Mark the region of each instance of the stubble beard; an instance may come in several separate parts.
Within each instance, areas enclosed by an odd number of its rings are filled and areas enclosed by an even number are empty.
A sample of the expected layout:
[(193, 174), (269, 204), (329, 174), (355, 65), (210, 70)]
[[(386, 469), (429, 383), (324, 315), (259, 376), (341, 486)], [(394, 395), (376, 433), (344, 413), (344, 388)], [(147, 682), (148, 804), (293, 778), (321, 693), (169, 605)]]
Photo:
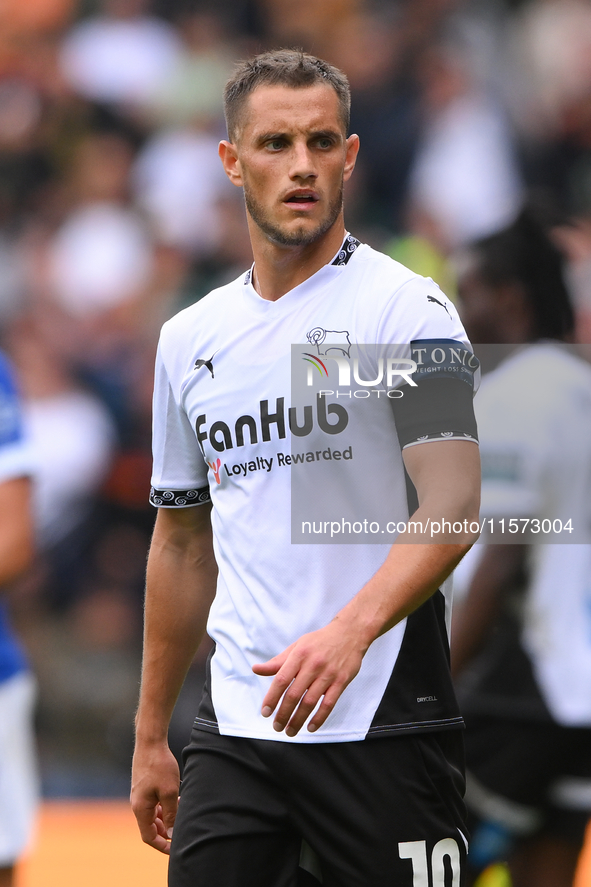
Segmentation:
[(342, 210), (344, 185), (341, 180), (339, 191), (333, 202), (329, 205), (325, 219), (320, 220), (316, 228), (311, 229), (302, 227), (287, 231), (273, 222), (265, 208), (256, 199), (252, 191), (248, 186), (244, 185), (244, 197), (247, 210), (252, 219), (268, 239), (281, 246), (301, 247), (310, 245), (318, 240), (332, 228)]

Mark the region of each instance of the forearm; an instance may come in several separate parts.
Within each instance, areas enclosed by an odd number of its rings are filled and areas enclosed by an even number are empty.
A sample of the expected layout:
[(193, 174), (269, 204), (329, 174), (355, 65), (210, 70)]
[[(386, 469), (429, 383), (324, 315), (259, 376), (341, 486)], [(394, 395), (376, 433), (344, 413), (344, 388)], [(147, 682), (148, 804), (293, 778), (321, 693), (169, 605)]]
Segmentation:
[[(465, 533), (457, 534), (447, 543), (433, 543), (428, 535), (411, 535), (408, 529), (395, 542), (382, 566), (354, 597), (344, 606), (329, 624), (300, 638), (281, 653), (264, 663), (253, 665), (256, 674), (275, 676), (262, 704), (262, 715), (268, 717), (275, 711), (274, 730), (286, 730), (288, 736), (295, 735), (320, 702), (306, 729), (313, 731), (322, 726), (345, 688), (359, 671), (364, 656), (371, 643), (422, 604), (442, 583), (469, 548), (477, 534)], [(445, 441), (414, 446), (404, 456), (405, 465), (418, 494), (419, 508), (412, 517), (426, 525), (427, 520), (468, 521), (468, 525), (477, 519), (479, 505), (480, 471), (478, 449), (473, 443), (461, 441)]]
[[(421, 445), (406, 457), (419, 483), (419, 507), (409, 520), (406, 530), (398, 536), (382, 566), (351, 601), (337, 615), (337, 620), (346, 621), (356, 628), (367, 647), (377, 638), (414, 611), (437, 590), (467, 552), (478, 536), (478, 532), (471, 532), (470, 525), (477, 530), (479, 501), (478, 451), (474, 444), (462, 442), (468, 462), (468, 469), (461, 479), (452, 470), (458, 452), (457, 448), (441, 449), (447, 445), (436, 443), (430, 453), (439, 458), (439, 465), (434, 478), (429, 463), (425, 464)], [(437, 541), (433, 541), (432, 529), (434, 522), (440, 530), (444, 526), (452, 532), (436, 533)], [(451, 462), (447, 453), (451, 450)]]
[(363, 649), (367, 650), (371, 643), (415, 610), (437, 590), (459, 562), (469, 548), (469, 544), (426, 544), (395, 543), (382, 566), (351, 601), (336, 615), (335, 621), (355, 628), (361, 640)]
[(170, 525), (170, 515), (159, 515), (149, 555), (147, 572), (142, 680), (136, 724), (137, 741), (165, 741), (172, 712), (186, 674), (204, 634), (209, 608), (214, 596), (217, 570), (213, 554), (210, 530), (199, 527)]
[(131, 803), (144, 841), (165, 854), (169, 854), (169, 840), (177, 809), (180, 776), (177, 762), (168, 746), (167, 732), (173, 709), (187, 671), (204, 634), (209, 608), (214, 596), (217, 570), (214, 558), (208, 505), (182, 509), (160, 509), (157, 518), (148, 561), (146, 592), (143, 665), (139, 707), (136, 719), (136, 741), (132, 773)]
[(275, 711), (274, 730), (286, 730), (288, 736), (294, 736), (321, 701), (307, 727), (310, 732), (322, 726), (346, 686), (358, 673), (364, 656), (372, 642), (424, 602), (439, 586), (467, 550), (468, 546), (401, 544), (394, 543), (384, 564), (328, 625), (302, 637), (280, 654), (266, 663), (252, 667), (256, 674), (276, 676), (263, 702), (262, 713), (266, 718)]

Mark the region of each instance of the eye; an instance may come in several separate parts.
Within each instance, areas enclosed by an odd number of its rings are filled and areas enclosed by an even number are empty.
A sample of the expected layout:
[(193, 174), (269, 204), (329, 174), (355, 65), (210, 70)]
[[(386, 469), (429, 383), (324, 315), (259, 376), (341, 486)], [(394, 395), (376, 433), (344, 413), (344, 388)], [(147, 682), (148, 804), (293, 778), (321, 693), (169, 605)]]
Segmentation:
[(317, 144), (319, 148), (323, 149), (327, 149), (332, 147), (333, 143), (332, 139), (328, 137), (323, 137), (317, 140)]
[(277, 138), (269, 141), (266, 145), (267, 148), (272, 151), (277, 151), (281, 150), (284, 146), (284, 140)]

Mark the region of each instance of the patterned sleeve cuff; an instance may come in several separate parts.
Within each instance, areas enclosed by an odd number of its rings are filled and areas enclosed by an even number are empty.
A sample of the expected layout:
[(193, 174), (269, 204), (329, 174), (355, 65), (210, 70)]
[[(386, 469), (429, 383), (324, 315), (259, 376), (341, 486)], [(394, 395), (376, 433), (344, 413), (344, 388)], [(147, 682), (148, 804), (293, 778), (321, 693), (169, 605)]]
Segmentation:
[(445, 431), (436, 433), (426, 434), (412, 440), (405, 444), (402, 448), (403, 449), (423, 443), (441, 440), (469, 440), (478, 443), (478, 437), (474, 434), (466, 432), (456, 431)]
[(149, 502), (156, 507), (185, 507), (199, 505), (211, 501), (211, 497), (209, 487), (179, 491), (180, 490), (158, 490), (152, 487), (150, 493)]

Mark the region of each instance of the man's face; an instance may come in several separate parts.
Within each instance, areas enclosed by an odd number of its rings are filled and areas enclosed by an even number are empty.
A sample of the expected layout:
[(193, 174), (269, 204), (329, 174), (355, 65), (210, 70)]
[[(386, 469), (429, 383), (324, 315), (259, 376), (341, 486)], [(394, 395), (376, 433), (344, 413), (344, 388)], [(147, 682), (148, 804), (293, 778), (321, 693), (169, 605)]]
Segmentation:
[(249, 96), (242, 123), (229, 156), (222, 154), (226, 171), (232, 181), (244, 188), (246, 206), (251, 219), (266, 238), (279, 245), (305, 246), (319, 239), (334, 225), (342, 212), (343, 184), (353, 172), (358, 146), (357, 136), (346, 137), (340, 115), (337, 95), (331, 87), (321, 84), (297, 89), (283, 86), (260, 86)]

